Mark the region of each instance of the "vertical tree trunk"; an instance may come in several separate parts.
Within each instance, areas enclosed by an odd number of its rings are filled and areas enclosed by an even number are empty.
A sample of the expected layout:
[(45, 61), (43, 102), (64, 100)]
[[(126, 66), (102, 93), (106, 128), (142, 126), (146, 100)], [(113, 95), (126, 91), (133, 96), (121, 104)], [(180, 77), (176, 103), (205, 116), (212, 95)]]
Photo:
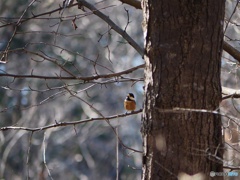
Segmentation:
[(142, 131), (144, 144), (143, 165), (143, 174), (142, 179), (146, 180), (164, 179), (162, 180), (176, 179), (182, 172), (191, 175), (202, 172), (206, 179), (210, 178), (209, 174), (211, 171), (222, 172), (222, 164), (217, 157), (222, 158), (222, 148), (221, 117), (215, 114), (198, 112), (185, 111), (181, 113), (170, 113), (164, 112), (164, 109), (172, 109), (176, 107), (185, 108), (215, 110), (218, 108), (221, 98), (220, 70), (223, 35), (223, 24), (225, 0), (212, 0), (208, 1), (202, 0), (164, 0), (160, 1), (154, 0), (143, 0), (143, 9), (144, 17), (143, 26), (145, 37), (145, 59), (146, 63), (145, 74), (145, 95), (143, 117)]

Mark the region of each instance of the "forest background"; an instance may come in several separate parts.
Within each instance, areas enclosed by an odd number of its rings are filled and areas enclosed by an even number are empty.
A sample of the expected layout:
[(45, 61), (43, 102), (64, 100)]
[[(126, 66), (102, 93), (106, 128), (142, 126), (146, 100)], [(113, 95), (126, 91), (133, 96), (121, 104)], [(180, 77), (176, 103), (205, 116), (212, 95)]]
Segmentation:
[[(117, 0), (111, 1), (107, 0), (99, 1), (93, 0), (85, 1), (81, 7), (75, 2), (67, 7), (63, 7), (63, 0), (35, 1), (19, 0), (18, 2), (2, 0), (0, 7), (0, 46), (1, 54), (0, 75), (0, 158), (0, 177), (5, 179), (42, 178), (49, 176), (54, 179), (115, 179), (119, 177), (123, 179), (140, 179), (142, 162), (141, 115), (143, 96), (143, 76), (144, 60), (142, 59), (143, 51), (142, 10), (137, 6), (127, 4)], [(239, 102), (238, 98), (239, 80), (239, 61), (224, 51), (222, 57), (222, 80), (223, 92), (229, 91), (221, 104), (221, 112), (239, 118)], [(239, 51), (239, 6), (237, 1), (227, 0), (224, 31), (225, 35), (225, 41)], [(227, 163), (236, 168), (239, 163), (239, 152), (238, 141), (239, 137), (238, 126), (230, 123), (227, 118), (223, 118), (226, 144), (229, 150), (225, 155)], [(134, 93), (137, 101), (137, 112), (126, 114), (122, 104), (128, 92)]]

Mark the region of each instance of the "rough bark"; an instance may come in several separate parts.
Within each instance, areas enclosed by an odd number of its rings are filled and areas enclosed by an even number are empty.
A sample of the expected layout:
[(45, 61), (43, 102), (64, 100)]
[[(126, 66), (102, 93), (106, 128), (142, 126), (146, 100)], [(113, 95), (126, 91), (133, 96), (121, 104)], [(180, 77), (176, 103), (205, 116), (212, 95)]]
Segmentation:
[(215, 114), (207, 113), (186, 111), (182, 113), (170, 113), (164, 112), (164, 109), (172, 109), (176, 107), (185, 108), (215, 110), (217, 109), (221, 100), (220, 68), (223, 37), (223, 23), (225, 0), (216, 1), (212, 0), (208, 1), (202, 0), (184, 0), (180, 1), (172, 0), (164, 0), (160, 1), (152, 0), (144, 0), (142, 5), (144, 14), (143, 27), (145, 38), (145, 53), (144, 58), (146, 63), (145, 72), (145, 95), (143, 116), (142, 131), (144, 144), (143, 165), (143, 174), (142, 179), (147, 180), (151, 179), (155, 180), (164, 179), (162, 180), (176, 179), (180, 176), (182, 172), (191, 175), (198, 173), (205, 174), (206, 179), (210, 178), (209, 174), (211, 171), (222, 172), (222, 162), (218, 158), (222, 158), (222, 148), (221, 117)]

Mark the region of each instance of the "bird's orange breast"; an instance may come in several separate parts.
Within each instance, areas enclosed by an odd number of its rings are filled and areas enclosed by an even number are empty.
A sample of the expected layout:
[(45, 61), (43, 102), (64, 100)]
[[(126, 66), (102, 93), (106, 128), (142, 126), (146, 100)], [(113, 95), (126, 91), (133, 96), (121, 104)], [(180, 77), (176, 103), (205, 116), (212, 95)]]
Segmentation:
[(136, 105), (135, 101), (126, 101), (125, 99), (124, 104), (124, 108), (128, 111), (134, 111), (136, 109)]

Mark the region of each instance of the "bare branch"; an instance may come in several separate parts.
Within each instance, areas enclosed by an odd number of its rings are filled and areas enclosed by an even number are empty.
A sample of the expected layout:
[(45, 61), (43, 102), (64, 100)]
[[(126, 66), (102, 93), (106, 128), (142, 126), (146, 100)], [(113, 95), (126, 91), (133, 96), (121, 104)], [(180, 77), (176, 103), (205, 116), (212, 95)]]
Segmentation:
[(100, 121), (111, 120), (113, 119), (126, 117), (132, 115), (137, 114), (142, 112), (142, 109), (140, 109), (138, 110), (130, 113), (126, 113), (117, 115), (101, 117), (97, 118), (93, 118), (81, 120), (76, 121), (62, 122), (57, 122), (54, 124), (48, 125), (46, 126), (33, 128), (29, 127), (11, 126), (2, 127), (1, 126), (0, 131), (12, 130), (10, 129), (17, 130), (22, 130), (34, 132), (35, 131), (41, 131), (52, 128), (57, 127), (69, 126), (76, 125), (84, 123), (87, 123), (93, 121)]
[(48, 173), (48, 177), (49, 176), (51, 180), (53, 180), (50, 170), (48, 167), (46, 160), (46, 143), (47, 142), (45, 141), (48, 141), (48, 137), (47, 136), (47, 140), (46, 140), (46, 132), (44, 133), (43, 144), (43, 161)]
[(222, 94), (225, 95), (222, 99), (233, 98), (240, 98), (240, 90), (230, 88), (224, 87), (222, 87)]
[(107, 16), (101, 12), (96, 8), (95, 7), (84, 0), (78, 0), (78, 2), (79, 4), (84, 6), (90, 10), (96, 15), (103, 20), (110, 26), (111, 26), (113, 30), (114, 30), (122, 36), (136, 51), (137, 51), (142, 57), (144, 53), (143, 48), (138, 45), (127, 33), (118, 26)]
[(118, 0), (121, 1), (123, 3), (127, 4), (136, 8), (137, 9), (142, 9), (141, 4), (141, 2), (136, 0)]
[(157, 108), (155, 109), (162, 113), (186, 113), (191, 112), (189, 113), (193, 112), (204, 113), (220, 115), (220, 116), (225, 117), (229, 119), (233, 122), (238, 126), (240, 125), (240, 119), (236, 117), (226, 114), (222, 113), (217, 110), (212, 110), (202, 109), (186, 108), (174, 107), (176, 108), (168, 109), (163, 109)]
[(236, 170), (240, 170), (240, 166), (235, 166), (237, 167), (233, 166), (229, 165), (229, 166), (224, 165), (223, 168), (226, 169), (230, 169), (231, 171)]
[(12, 77), (17, 79), (18, 78), (23, 78), (40, 79), (53, 79), (70, 80), (78, 80), (89, 81), (98, 79), (103, 78), (107, 78), (118, 77), (122, 75), (131, 73), (136, 70), (144, 67), (146, 65), (144, 64), (137, 66), (124, 71), (122, 71), (117, 73), (105, 74), (93, 76), (79, 77), (75, 76), (71, 77), (61, 76), (51, 76), (33, 75), (21, 75), (5, 73), (1, 74), (0, 72), (0, 77)]
[(8, 42), (6, 47), (1, 58), (0, 59), (0, 63), (6, 63), (8, 61), (7, 54), (14, 37), (15, 37), (17, 30), (21, 23), (21, 21), (24, 15), (27, 11), (29, 7), (33, 5), (33, 3), (37, 0), (32, 0), (25, 10), (24, 11), (18, 20), (15, 25), (14, 30), (9, 41)]
[(238, 0), (233, 11), (227, 23), (225, 28), (224, 33), (225, 34), (228, 27), (229, 23), (230, 22), (232, 18), (235, 13), (239, 3), (239, 2)]
[(240, 52), (236, 49), (226, 42), (224, 41), (223, 45), (223, 49), (233, 57), (240, 63)]
[(29, 142), (27, 154), (27, 158), (26, 162), (27, 166), (27, 179), (31, 179), (28, 177), (30, 177), (29, 172), (29, 160), (30, 152), (32, 143), (32, 139), (33, 133), (32, 131), (29, 137)]

